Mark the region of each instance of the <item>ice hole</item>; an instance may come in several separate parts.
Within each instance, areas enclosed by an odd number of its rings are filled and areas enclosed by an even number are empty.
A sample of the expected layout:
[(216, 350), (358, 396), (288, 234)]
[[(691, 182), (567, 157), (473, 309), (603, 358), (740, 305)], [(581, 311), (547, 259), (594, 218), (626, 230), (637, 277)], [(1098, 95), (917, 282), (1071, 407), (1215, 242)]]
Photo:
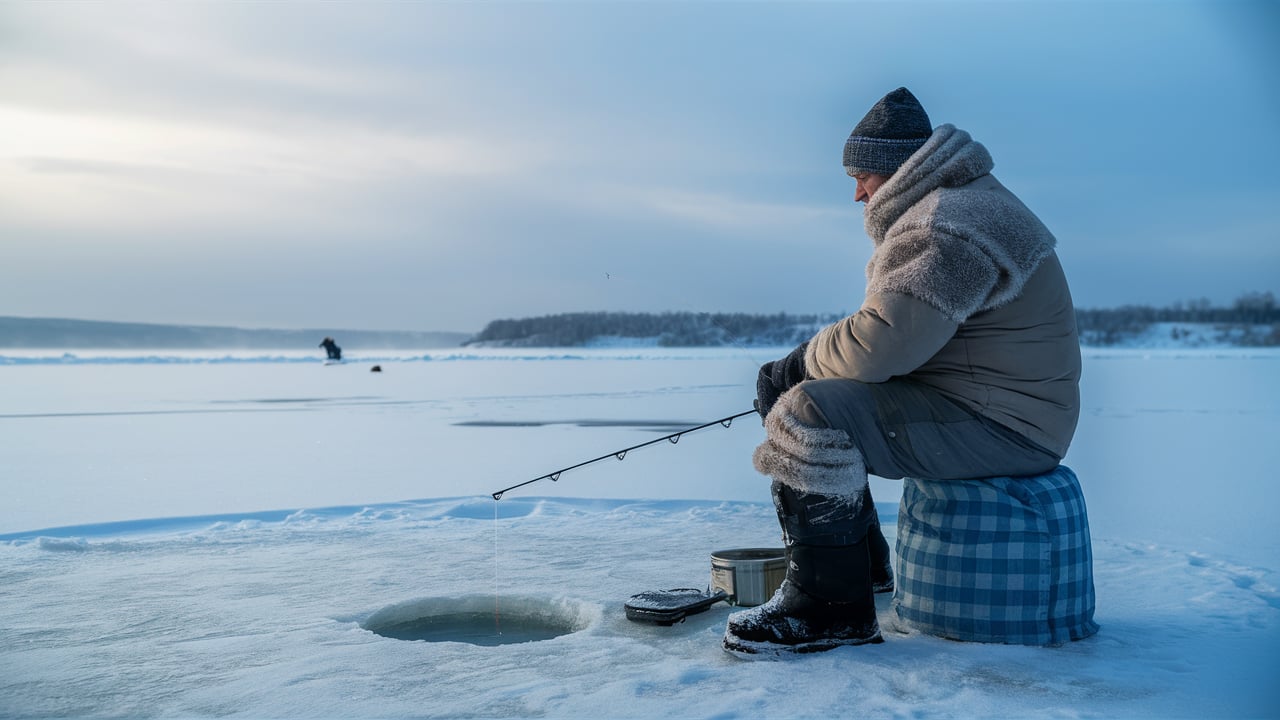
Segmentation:
[(527, 597), (490, 596), (415, 599), (389, 606), (375, 612), (361, 624), (362, 628), (381, 636), (398, 640), (436, 642), (459, 642), (482, 646), (492, 646), (549, 640), (584, 629), (589, 624), (583, 609), (576, 603)]

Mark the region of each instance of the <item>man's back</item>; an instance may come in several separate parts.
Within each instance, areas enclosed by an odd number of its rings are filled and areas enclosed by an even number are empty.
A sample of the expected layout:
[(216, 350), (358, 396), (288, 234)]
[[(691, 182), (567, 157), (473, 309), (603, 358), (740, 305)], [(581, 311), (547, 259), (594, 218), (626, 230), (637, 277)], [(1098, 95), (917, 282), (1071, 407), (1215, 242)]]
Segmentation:
[(974, 315), (961, 324), (953, 337), (937, 354), (908, 377), (931, 386), (982, 415), (1016, 431), (1059, 456), (1064, 456), (1074, 433), (1079, 414), (1079, 384), (1081, 363), (1074, 308), (1066, 279), (1056, 254), (1049, 254), (1027, 281), (1018, 297), (1009, 303)]

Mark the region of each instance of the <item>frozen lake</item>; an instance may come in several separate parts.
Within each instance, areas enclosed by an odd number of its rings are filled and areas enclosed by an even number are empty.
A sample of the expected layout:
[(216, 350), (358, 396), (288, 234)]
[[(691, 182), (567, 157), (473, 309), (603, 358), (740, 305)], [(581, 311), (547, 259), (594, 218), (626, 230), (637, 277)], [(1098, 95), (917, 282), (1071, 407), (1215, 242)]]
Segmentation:
[[(639, 590), (706, 584), (713, 549), (778, 544), (766, 479), (753, 471), (749, 455), (764, 433), (754, 417), (710, 428), (512, 492), (496, 504), (489, 493), (565, 466), (751, 408), (756, 366), (786, 350), (438, 351), (373, 355), (330, 367), (298, 353), (136, 354), (7, 352), (0, 369), (0, 715), (175, 716), (830, 716), (854, 706), (874, 715), (1099, 716), (1277, 716), (1280, 708), (1272, 682), (1280, 672), (1276, 466), (1280, 466), (1280, 353), (1273, 351), (1086, 351), (1081, 426), (1067, 461), (1078, 473), (1090, 507), (1102, 633), (1059, 649), (993, 647), (891, 635), (883, 646), (846, 649), (787, 663), (742, 663), (719, 651), (724, 605), (674, 628), (640, 626), (622, 618), (621, 602)], [(490, 603), (497, 613), (546, 615), (574, 630), (553, 640), (493, 647), (391, 640), (362, 628), (375, 613), (410, 613), (440, 602)], [(891, 535), (900, 483), (873, 478), (873, 491)], [(797, 710), (796, 692), (812, 700)]]
[[(476, 496), (672, 431), (752, 409), (755, 369), (770, 353), (640, 350), (635, 351), (422, 353), (372, 357), (332, 366), (288, 354), (264, 355), (273, 362), (247, 362), (259, 354), (155, 356), (144, 362), (123, 362), (118, 354), (80, 353), (87, 362), (48, 364), (30, 362), (0, 366), (0, 463), (13, 480), (11, 501), (0, 512), (0, 534), (57, 526), (149, 518), (376, 503), (421, 498)], [(679, 444), (636, 453), (623, 462), (565, 475), (560, 483), (542, 482), (525, 492), (576, 497), (737, 499), (768, 502), (768, 487), (751, 467), (750, 454), (763, 435), (759, 420), (746, 418), (730, 430), (708, 430)]]
[[(49, 353), (12, 354), (0, 370), (0, 464), (5, 474), (7, 501), (0, 510), (0, 535), (54, 527), (132, 520), (370, 504), (422, 498), (475, 497), (669, 432), (751, 409), (756, 366), (786, 349), (641, 349), (567, 351), (464, 350), (374, 355), (331, 367), (315, 361), (314, 354), (192, 354), (77, 353), (77, 362), (49, 362)], [(1086, 351), (1082, 419), (1067, 463), (1077, 471), (1086, 492), (1096, 533), (1193, 544), (1258, 563), (1280, 557), (1280, 536), (1270, 519), (1280, 494), (1272, 480), (1280, 451), (1280, 352), (1263, 350), (1103, 351)], [(727, 430), (714, 427), (686, 437), (677, 445), (645, 448), (620, 463), (601, 463), (517, 492), (555, 497), (769, 501), (767, 483), (751, 466), (750, 453), (764, 435), (759, 422), (747, 416)], [(893, 505), (901, 484), (876, 480), (872, 486), (878, 503)]]

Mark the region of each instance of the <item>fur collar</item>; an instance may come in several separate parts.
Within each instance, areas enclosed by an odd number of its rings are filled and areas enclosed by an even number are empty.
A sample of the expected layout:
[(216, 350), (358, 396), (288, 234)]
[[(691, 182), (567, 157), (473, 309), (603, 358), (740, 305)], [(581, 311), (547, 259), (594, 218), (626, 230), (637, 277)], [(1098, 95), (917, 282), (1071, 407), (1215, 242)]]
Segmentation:
[(867, 232), (877, 246), (882, 242), (889, 228), (909, 209), (938, 187), (958, 187), (992, 171), (994, 162), (985, 147), (972, 139), (968, 133), (948, 123), (938, 127), (923, 147), (911, 156), (881, 187), (866, 205), (864, 223)]
[(868, 294), (883, 292), (907, 294), (929, 304), (959, 324), (975, 313), (1004, 305), (1016, 298), (1040, 262), (1052, 252), (1056, 242), (1051, 233), (1023, 203), (989, 174), (994, 165), (988, 152), (965, 132), (944, 124), (876, 193), (866, 207), (866, 228), (876, 247), (867, 268)]

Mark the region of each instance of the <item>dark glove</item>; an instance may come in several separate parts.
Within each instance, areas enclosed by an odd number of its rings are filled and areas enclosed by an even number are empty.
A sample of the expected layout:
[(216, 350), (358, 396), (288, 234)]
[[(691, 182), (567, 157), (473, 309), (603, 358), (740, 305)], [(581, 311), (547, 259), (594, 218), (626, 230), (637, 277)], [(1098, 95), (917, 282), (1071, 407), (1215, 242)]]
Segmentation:
[(808, 343), (806, 341), (782, 359), (765, 363), (761, 366), (757, 380), (757, 398), (754, 404), (755, 408), (762, 418), (766, 416), (783, 393), (808, 378), (804, 358)]

